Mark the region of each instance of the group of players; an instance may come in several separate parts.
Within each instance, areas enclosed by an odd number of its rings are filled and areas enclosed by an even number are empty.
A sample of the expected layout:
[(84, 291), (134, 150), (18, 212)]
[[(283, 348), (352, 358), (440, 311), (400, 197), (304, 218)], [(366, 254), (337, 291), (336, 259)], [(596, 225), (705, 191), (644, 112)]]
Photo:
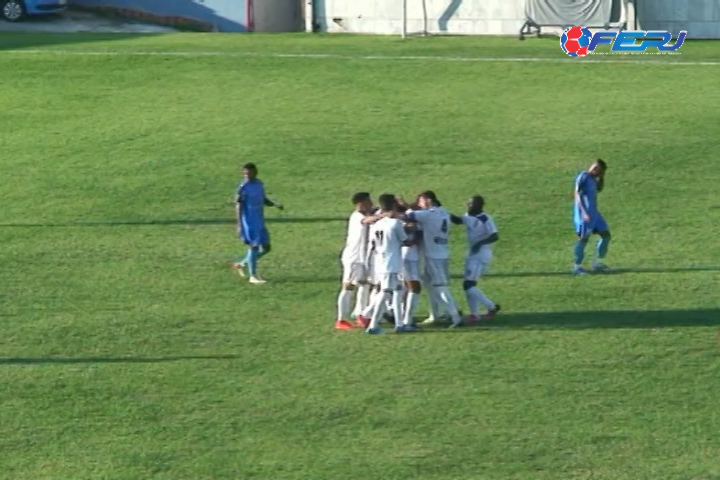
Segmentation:
[[(418, 330), (413, 318), (421, 290), (425, 289), (429, 296), (431, 314), (423, 323), (435, 323), (447, 317), (451, 327), (496, 317), (501, 307), (489, 299), (477, 286), (477, 281), (491, 264), (493, 244), (499, 239), (497, 229), (491, 217), (484, 212), (485, 202), (480, 195), (472, 197), (463, 216), (455, 216), (443, 207), (433, 191), (421, 193), (411, 205), (392, 194), (380, 195), (377, 207), (373, 206), (369, 192), (356, 193), (351, 199), (355, 209), (350, 216), (346, 243), (341, 256), (343, 272), (341, 292), (338, 297), (338, 315), (335, 326), (339, 329), (365, 328), (367, 333), (381, 333), (380, 322), (385, 313), (394, 319), (396, 332), (409, 332)], [(604, 262), (611, 239), (609, 227), (597, 208), (597, 195), (603, 189), (607, 164), (599, 158), (575, 177), (573, 217), (576, 237), (573, 253), (573, 275), (584, 275), (589, 272), (584, 268), (585, 251), (591, 235), (596, 234), (600, 237), (591, 271), (600, 273), (610, 271)], [(264, 206), (284, 207), (266, 196), (263, 184), (257, 177), (258, 168), (250, 162), (241, 168), (244, 179), (237, 192), (238, 237), (249, 247), (244, 259), (232, 265), (242, 277), (248, 276), (251, 284), (266, 283), (257, 274), (258, 260), (271, 251), (270, 237), (265, 225)], [(465, 226), (468, 244), (465, 260), (463, 285), (470, 313), (463, 319), (449, 288), (449, 235), (452, 224)], [(352, 295), (356, 292), (355, 310), (351, 312)], [(486, 308), (485, 314), (480, 315), (480, 304)]]
[[(488, 269), (492, 259), (492, 245), (499, 239), (497, 229), (491, 217), (484, 212), (484, 199), (479, 195), (472, 197), (467, 206), (467, 213), (461, 217), (455, 216), (442, 206), (434, 192), (427, 191), (420, 194), (412, 204), (408, 204), (400, 197), (390, 194), (380, 195), (377, 208), (373, 206), (369, 192), (361, 192), (354, 195), (351, 200), (355, 208), (349, 219), (346, 243), (341, 255), (343, 273), (342, 288), (338, 297), (338, 316), (334, 326), (338, 329), (364, 328), (369, 335), (381, 333), (380, 323), (386, 314), (393, 318), (396, 332), (412, 332), (418, 330), (413, 318), (422, 288), (428, 292), (431, 314), (423, 323), (430, 324), (442, 321), (441, 311), (450, 321), (450, 328), (493, 318), (501, 309), (477, 287), (478, 278)], [(468, 243), (466, 254), (463, 285), (470, 313), (462, 318), (449, 287), (450, 230), (452, 224), (465, 226)], [(352, 294), (357, 291), (354, 312), (355, 324), (350, 322)], [(486, 308), (486, 314), (480, 315), (480, 304)]]

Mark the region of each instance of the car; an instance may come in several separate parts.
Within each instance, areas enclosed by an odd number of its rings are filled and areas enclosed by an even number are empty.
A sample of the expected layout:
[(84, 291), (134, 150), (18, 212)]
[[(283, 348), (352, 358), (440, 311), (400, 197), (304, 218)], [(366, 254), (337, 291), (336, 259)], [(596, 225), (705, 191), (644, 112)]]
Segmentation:
[(11, 22), (16, 22), (21, 20), (26, 16), (51, 14), (59, 12), (63, 10), (67, 7), (67, 0), (0, 0), (0, 18), (4, 19)]

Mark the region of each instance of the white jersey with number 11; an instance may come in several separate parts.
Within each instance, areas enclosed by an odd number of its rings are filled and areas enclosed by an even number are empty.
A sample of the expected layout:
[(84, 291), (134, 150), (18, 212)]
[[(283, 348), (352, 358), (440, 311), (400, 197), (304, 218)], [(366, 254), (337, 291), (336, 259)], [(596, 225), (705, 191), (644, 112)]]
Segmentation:
[(402, 222), (396, 219), (385, 217), (376, 222), (373, 226), (373, 239), (375, 246), (376, 255), (378, 256), (376, 266), (378, 270), (377, 273), (382, 275), (389, 274), (400, 274), (402, 267), (402, 247), (407, 238)]

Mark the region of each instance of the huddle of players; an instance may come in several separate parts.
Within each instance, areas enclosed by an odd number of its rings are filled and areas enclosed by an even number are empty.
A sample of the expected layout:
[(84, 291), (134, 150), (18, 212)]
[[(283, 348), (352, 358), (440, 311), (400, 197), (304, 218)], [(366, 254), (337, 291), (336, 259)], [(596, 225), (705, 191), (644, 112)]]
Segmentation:
[[(352, 329), (350, 310), (353, 292), (357, 290), (354, 314), (355, 326), (363, 328), (370, 334), (381, 333), (380, 323), (385, 313), (393, 312), (396, 332), (410, 332), (418, 330), (413, 318), (422, 287), (428, 291), (431, 308), (431, 315), (422, 324), (431, 324), (440, 320), (442, 311), (449, 318), (451, 328), (483, 319), (491, 319), (499, 312), (500, 306), (491, 301), (477, 286), (477, 281), (492, 261), (492, 244), (498, 240), (498, 233), (492, 218), (484, 212), (484, 199), (480, 196), (471, 197), (465, 216), (457, 217), (444, 208), (431, 190), (420, 194), (412, 205), (390, 193), (379, 196), (377, 208), (373, 206), (369, 193), (361, 192), (354, 195), (351, 200), (355, 208), (349, 219), (347, 239), (341, 257), (343, 271), (342, 288), (338, 298), (338, 317), (335, 325), (337, 329)], [(449, 236), (451, 224), (465, 225), (469, 247), (465, 258), (464, 287), (470, 313), (462, 319), (449, 287)], [(480, 316), (481, 303), (487, 310), (487, 314)]]

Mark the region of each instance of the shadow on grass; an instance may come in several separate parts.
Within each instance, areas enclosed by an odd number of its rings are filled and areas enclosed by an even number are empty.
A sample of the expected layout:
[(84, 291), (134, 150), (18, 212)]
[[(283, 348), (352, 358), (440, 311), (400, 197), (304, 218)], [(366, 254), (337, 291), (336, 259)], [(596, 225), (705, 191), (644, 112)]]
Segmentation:
[[(720, 265), (709, 265), (707, 266), (654, 267), (622, 268), (613, 269), (612, 273), (594, 274), (588, 275), (588, 277), (611, 275), (634, 274), (656, 274), (677, 273), (700, 272), (720, 272)], [(492, 273), (488, 273), (482, 278), (511, 278), (534, 277), (573, 277), (571, 270), (564, 270), (562, 271), (511, 271)], [(340, 277), (339, 273), (334, 276), (291, 276), (272, 278), (272, 284), (299, 283), (320, 283), (337, 282)], [(463, 280), (462, 274), (452, 274), (451, 278), (455, 280)], [(578, 278), (578, 281), (583, 281), (583, 278)]]
[(86, 32), (78, 33), (60, 33), (32, 31), (32, 26), (36, 24), (46, 24), (50, 21), (58, 19), (39, 17), (28, 17), (19, 27), (27, 26), (29, 31), (0, 31), (0, 51), (5, 50), (9, 50), (30, 49), (49, 46), (56, 46), (72, 44), (89, 44), (100, 42), (114, 41), (144, 37), (156, 36), (159, 34), (125, 33), (90, 33)]
[[(450, 329), (445, 325), (422, 326), (420, 331), (416, 333), (402, 334), (402, 336), (413, 336), (431, 333), (463, 334), (478, 333), (494, 330), (504, 330), (523, 329), (532, 330), (551, 329), (648, 329), (720, 326), (720, 309), (699, 309), (695, 310), (617, 311), (592, 311), (536, 312), (510, 313), (499, 315), (496, 320)], [(117, 357), (105, 356), (73, 357), (0, 357), (0, 365), (55, 365), (78, 364), (138, 364), (201, 360), (234, 360), (242, 357), (231, 353), (214, 355), (150, 356), (121, 356)], [(386, 332), (391, 332), (387, 323), (381, 324)], [(362, 330), (356, 330), (356, 334), (363, 334)], [(345, 331), (337, 334), (347, 334)]]
[(698, 309), (696, 310), (661, 310), (639, 311), (635, 310), (601, 311), (531, 312), (499, 314), (496, 320), (481, 322), (458, 328), (449, 329), (446, 325), (431, 326), (423, 327), (422, 333), (462, 333), (479, 332), (487, 330), (510, 329), (644, 329), (714, 326), (720, 326), (720, 309)]
[(232, 360), (241, 358), (240, 355), (197, 355), (175, 356), (135, 357), (126, 356), (122, 357), (97, 356), (87, 357), (8, 357), (4, 358), (0, 357), (0, 365), (26, 365), (49, 364), (73, 364), (96, 363), (156, 363), (195, 360)]
[[(188, 226), (193, 225), (225, 225), (234, 224), (238, 221), (232, 218), (223, 218), (195, 219), (189, 218), (187, 219), (160, 219), (138, 220), (88, 221), (60, 222), (36, 223), (12, 223), (0, 224), (0, 228), (53, 228), (76, 227), (105, 227), (128, 226), (163, 226), (184, 225)], [(347, 222), (347, 218), (343, 217), (275, 217), (266, 219), (266, 223), (314, 223), (337, 222)]]

